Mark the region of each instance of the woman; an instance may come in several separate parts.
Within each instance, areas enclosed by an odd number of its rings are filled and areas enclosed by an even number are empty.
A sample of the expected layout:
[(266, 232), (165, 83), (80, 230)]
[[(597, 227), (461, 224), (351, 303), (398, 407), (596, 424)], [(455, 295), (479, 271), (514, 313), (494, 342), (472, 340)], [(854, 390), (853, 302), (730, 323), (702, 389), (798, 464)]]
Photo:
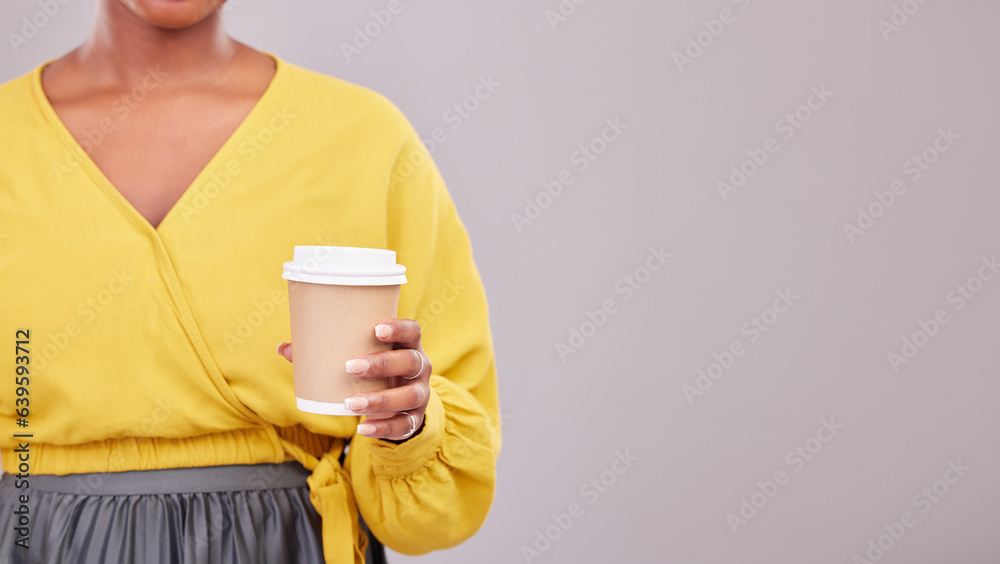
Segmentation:
[[(465, 230), (438, 172), (412, 127), (393, 105), (372, 91), (303, 69), (239, 43), (225, 35), (219, 12), (224, 0), (99, 0), (94, 29), (80, 48), (1, 86), (0, 243), (0, 335), (9, 340), (0, 395), (3, 479), (0, 485), (0, 562), (112, 563), (363, 562), (367, 542), (360, 518), (378, 540), (401, 553), (418, 554), (458, 544), (478, 530), (492, 501), (500, 441), (495, 372), (486, 301)], [(379, 418), (322, 416), (296, 410), (291, 378), (287, 291), (280, 274), (294, 244), (391, 248), (408, 271), (397, 315), (371, 329), (394, 350), (358, 356), (349, 369), (359, 377), (392, 378), (395, 388), (351, 397), (352, 410)]]

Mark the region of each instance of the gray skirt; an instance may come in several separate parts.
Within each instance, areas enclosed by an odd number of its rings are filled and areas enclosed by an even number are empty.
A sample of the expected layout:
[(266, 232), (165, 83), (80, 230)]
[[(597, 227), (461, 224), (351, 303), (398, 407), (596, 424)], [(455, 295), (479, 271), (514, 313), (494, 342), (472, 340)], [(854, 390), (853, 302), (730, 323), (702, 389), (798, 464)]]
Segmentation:
[(27, 486), (14, 475), (4, 474), (0, 483), (0, 564), (242, 564), (275, 563), (324, 564), (320, 518), (309, 500), (308, 471), (296, 462), (277, 464), (208, 467), (61, 476), (34, 475), (27, 478)]

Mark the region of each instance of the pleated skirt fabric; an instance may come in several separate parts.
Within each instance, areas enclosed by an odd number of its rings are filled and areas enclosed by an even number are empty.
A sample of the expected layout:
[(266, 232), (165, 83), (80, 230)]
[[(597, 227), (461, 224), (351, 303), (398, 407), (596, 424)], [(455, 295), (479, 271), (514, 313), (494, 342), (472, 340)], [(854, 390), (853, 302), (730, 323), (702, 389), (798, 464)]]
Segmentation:
[(0, 483), (0, 563), (7, 564), (324, 564), (320, 518), (309, 500), (308, 471), (296, 462), (274, 464), (209, 467), (60, 476), (42, 475), (26, 477), (27, 487), (18, 487), (18, 476), (4, 474)]

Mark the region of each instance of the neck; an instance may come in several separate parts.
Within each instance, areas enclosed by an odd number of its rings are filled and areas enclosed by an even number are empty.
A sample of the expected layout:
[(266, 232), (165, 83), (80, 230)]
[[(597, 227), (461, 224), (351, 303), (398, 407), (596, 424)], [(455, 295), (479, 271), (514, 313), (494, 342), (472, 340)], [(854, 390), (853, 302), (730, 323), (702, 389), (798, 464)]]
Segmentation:
[(100, 83), (134, 84), (148, 73), (148, 68), (159, 66), (170, 73), (171, 81), (220, 76), (239, 53), (239, 44), (226, 34), (220, 14), (215, 12), (193, 25), (177, 29), (159, 27), (142, 20), (118, 0), (98, 2), (95, 23), (90, 34), (76, 54), (79, 66)]

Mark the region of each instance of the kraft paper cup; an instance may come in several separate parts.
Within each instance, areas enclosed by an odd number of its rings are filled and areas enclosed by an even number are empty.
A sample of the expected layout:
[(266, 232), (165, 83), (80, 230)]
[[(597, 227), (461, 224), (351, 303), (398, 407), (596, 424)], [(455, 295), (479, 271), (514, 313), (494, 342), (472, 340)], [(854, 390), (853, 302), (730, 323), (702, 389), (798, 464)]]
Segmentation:
[(292, 261), (285, 263), (282, 277), (288, 280), (291, 337), (294, 349), (293, 376), (298, 409), (305, 412), (330, 415), (357, 416), (344, 405), (344, 399), (356, 393), (383, 390), (389, 386), (389, 378), (362, 378), (346, 372), (345, 363), (356, 356), (391, 349), (393, 345), (377, 341), (373, 328), (380, 321), (397, 316), (400, 285), (406, 282), (404, 266), (396, 264), (395, 251), (366, 248), (319, 246), (295, 246)]

